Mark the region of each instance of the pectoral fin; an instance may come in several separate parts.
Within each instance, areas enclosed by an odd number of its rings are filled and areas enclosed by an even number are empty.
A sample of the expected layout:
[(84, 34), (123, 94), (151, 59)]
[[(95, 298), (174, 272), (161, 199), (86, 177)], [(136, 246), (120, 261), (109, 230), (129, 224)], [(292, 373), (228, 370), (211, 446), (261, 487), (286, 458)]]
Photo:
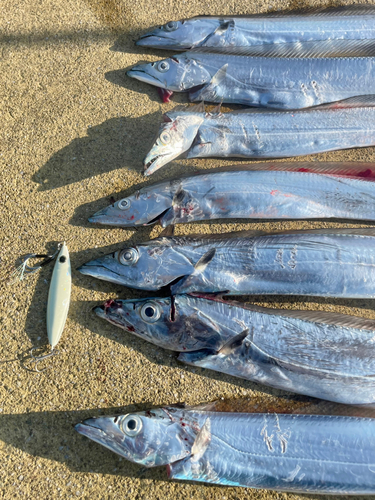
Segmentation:
[(231, 354), (232, 351), (241, 346), (244, 340), (248, 335), (249, 333), (249, 329), (247, 329), (242, 332), (231, 339), (219, 350), (217, 354), (221, 354), (226, 355)]
[(202, 88), (198, 90), (189, 93), (189, 99), (192, 101), (216, 101), (221, 97), (217, 95), (217, 89), (220, 84), (225, 80), (227, 74), (228, 62), (218, 70), (212, 78), (210, 82)]
[(203, 255), (194, 266), (195, 272), (196, 273), (200, 273), (204, 272), (208, 265), (213, 259), (217, 250), (214, 248), (212, 248)]
[(211, 441), (211, 423), (209, 418), (207, 418), (197, 435), (191, 450), (192, 454), (191, 462), (196, 462), (200, 460), (204, 454)]

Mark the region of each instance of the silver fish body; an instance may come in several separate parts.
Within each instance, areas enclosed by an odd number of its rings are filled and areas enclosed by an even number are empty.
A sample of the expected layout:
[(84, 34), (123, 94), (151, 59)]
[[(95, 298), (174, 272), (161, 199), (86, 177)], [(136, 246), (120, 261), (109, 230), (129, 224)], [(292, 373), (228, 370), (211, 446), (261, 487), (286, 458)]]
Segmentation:
[(370, 418), (321, 414), (290, 414), (279, 412), (267, 413), (215, 411), (206, 406), (179, 408), (173, 406), (113, 417), (92, 418), (76, 425), (76, 430), (83, 435), (136, 463), (149, 467), (166, 464), (169, 477), (173, 479), (201, 481), (209, 483), (305, 493), (370, 494), (375, 493), (375, 420)]
[(173, 294), (195, 292), (226, 292), (232, 294), (261, 294), (302, 295), (351, 298), (375, 298), (375, 242), (374, 229), (354, 229), (335, 229), (269, 234), (249, 232), (198, 237), (163, 237), (116, 252), (86, 263), (79, 269), (81, 273), (134, 288), (149, 290), (157, 290), (169, 284)]
[(233, 112), (212, 114), (199, 111), (193, 108), (168, 112), (160, 129), (158, 137), (144, 161), (145, 175), (150, 175), (162, 166), (183, 154), (188, 158), (221, 157), (260, 158), (278, 158), (305, 155), (334, 150), (375, 145), (375, 102), (373, 96), (363, 96), (303, 110), (281, 111), (247, 109)]
[[(294, 219), (334, 218), (365, 220), (375, 220), (375, 205), (374, 184), (366, 179), (372, 180), (375, 169), (373, 164), (357, 163), (338, 163), (295, 162), (275, 164), (257, 164), (253, 166), (202, 172), (193, 176), (165, 181), (143, 188), (132, 195), (122, 199), (94, 214), (88, 221), (95, 223), (131, 227), (159, 222), (164, 227), (173, 224), (206, 220), (240, 218)], [(275, 171), (277, 167), (285, 170)]]
[(200, 16), (185, 20), (169, 22), (140, 37), (136, 43), (140, 46), (180, 50), (198, 47), (253, 46), (263, 44), (278, 44), (304, 41), (342, 39), (375, 39), (375, 7), (371, 5), (352, 5), (335, 8), (313, 10), (309, 9), (305, 12), (275, 12), (246, 16)]
[(119, 301), (109, 301), (94, 310), (99, 316), (142, 338), (164, 348), (181, 352), (178, 359), (187, 364), (210, 369), (284, 390), (346, 404), (369, 404), (375, 402), (375, 322), (350, 316), (314, 311), (295, 311), (270, 309), (204, 296), (179, 295), (173, 299), (151, 299)]
[[(189, 91), (189, 100), (219, 103), (241, 104), (249, 106), (264, 107), (279, 109), (297, 109), (345, 99), (356, 96), (375, 94), (375, 57), (323, 57), (330, 53), (327, 49), (327, 54), (322, 51), (322, 57), (302, 54), (295, 58), (292, 50), (292, 56), (282, 57), (252, 57), (248, 54), (200, 52), (189, 52), (161, 61), (137, 65), (126, 73), (132, 77), (158, 87), (177, 92)], [(373, 40), (371, 54), (375, 56), (374, 43)]]

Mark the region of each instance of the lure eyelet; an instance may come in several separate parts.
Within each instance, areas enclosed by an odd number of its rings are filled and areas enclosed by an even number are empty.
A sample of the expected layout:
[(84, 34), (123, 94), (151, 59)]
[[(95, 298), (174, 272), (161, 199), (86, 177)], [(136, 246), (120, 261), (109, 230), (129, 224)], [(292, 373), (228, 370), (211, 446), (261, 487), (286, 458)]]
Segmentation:
[(125, 210), (129, 209), (131, 204), (129, 200), (125, 198), (125, 199), (120, 200), (118, 203), (118, 208), (121, 210)]
[(167, 61), (163, 60), (159, 62), (157, 66), (158, 71), (163, 73), (168, 71), (170, 67), (169, 63)]
[(178, 26), (178, 25), (176, 21), (170, 21), (163, 26), (164, 30), (169, 32), (177, 30)]
[(140, 311), (140, 315), (143, 321), (147, 322), (148, 323), (154, 323), (160, 319), (161, 315), (161, 310), (159, 306), (159, 305), (154, 302), (147, 302), (141, 307)]
[(130, 414), (125, 416), (122, 420), (120, 425), (122, 430), (127, 436), (132, 437), (136, 436), (141, 430), (143, 426), (143, 424), (141, 418), (137, 415), (130, 415)]
[(160, 140), (163, 145), (168, 145), (170, 143), (171, 139), (171, 137), (169, 133), (165, 131), (163, 132), (162, 132), (160, 136)]
[(135, 264), (138, 260), (139, 258), (139, 254), (137, 250), (133, 248), (126, 248), (119, 253), (119, 257), (118, 258), (120, 263), (127, 266)]

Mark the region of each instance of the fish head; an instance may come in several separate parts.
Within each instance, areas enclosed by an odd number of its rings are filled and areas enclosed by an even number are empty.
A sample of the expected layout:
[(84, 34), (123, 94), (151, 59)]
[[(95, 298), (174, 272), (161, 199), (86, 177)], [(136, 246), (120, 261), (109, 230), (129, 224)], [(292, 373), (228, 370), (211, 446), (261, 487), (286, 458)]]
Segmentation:
[(95, 307), (94, 311), (98, 316), (123, 329), (157, 345), (173, 350), (174, 340), (170, 328), (172, 321), (171, 315), (173, 314), (171, 298), (145, 298), (147, 299), (112, 300), (114, 299), (107, 300), (103, 305)]
[(132, 227), (142, 225), (150, 225), (161, 219), (171, 209), (173, 201), (173, 195), (170, 188), (170, 183), (165, 183), (149, 188), (143, 188), (132, 195), (118, 201), (99, 211), (89, 218), (88, 222), (126, 227)]
[(164, 121), (161, 125), (155, 142), (150, 151), (144, 160), (145, 175), (150, 175), (164, 165), (178, 157), (189, 149), (192, 144), (203, 121), (205, 116), (204, 112), (195, 112), (196, 107), (192, 107), (193, 111), (186, 111), (187, 108), (181, 111), (172, 111), (164, 115)]
[(192, 18), (192, 19), (176, 21), (171, 21), (143, 35), (136, 41), (136, 45), (147, 47), (156, 47), (181, 50), (202, 46), (206, 40), (212, 36), (220, 26), (220, 22), (217, 18), (203, 17)]
[(209, 73), (200, 62), (186, 54), (178, 55), (159, 61), (137, 65), (127, 72), (128, 76), (158, 87), (172, 91), (178, 92), (182, 92), (207, 83), (211, 78)]
[(214, 303), (206, 301), (200, 301), (191, 296), (179, 295), (175, 297), (120, 300), (107, 300), (103, 305), (95, 307), (94, 311), (98, 316), (123, 329), (147, 341), (166, 349), (179, 352), (186, 352), (204, 349), (219, 349), (226, 340), (227, 333), (225, 327), (221, 325)]
[(190, 455), (195, 432), (186, 425), (187, 429), (166, 409), (160, 408), (142, 412), (138, 412), (114, 416), (105, 416), (90, 418), (75, 426), (76, 431), (131, 461), (149, 467), (167, 465)]
[(128, 246), (122, 249), (94, 260), (90, 261), (83, 265), (78, 269), (82, 274), (91, 276), (118, 284), (137, 289), (150, 290), (157, 290), (169, 284), (180, 277), (193, 272), (194, 267), (190, 261), (179, 250), (178, 246), (170, 244), (173, 238), (159, 238), (148, 242), (133, 246)]

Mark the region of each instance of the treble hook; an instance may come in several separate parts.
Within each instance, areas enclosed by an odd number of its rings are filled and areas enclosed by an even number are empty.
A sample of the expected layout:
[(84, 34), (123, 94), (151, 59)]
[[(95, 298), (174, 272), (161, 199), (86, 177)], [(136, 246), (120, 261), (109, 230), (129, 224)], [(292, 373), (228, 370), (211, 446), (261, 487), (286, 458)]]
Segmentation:
[[(22, 263), (10, 274), (9, 279), (9, 284), (14, 284), (19, 281), (22, 281), (26, 275), (35, 273), (44, 266), (53, 261), (61, 248), (61, 244), (59, 244), (55, 253), (51, 255), (43, 254), (27, 254), (24, 258)], [(43, 258), (44, 260), (36, 266), (32, 266), (28, 265), (28, 261), (35, 258), (39, 259)]]
[(52, 346), (51, 351), (51, 352), (47, 354), (39, 356), (35, 356), (33, 353), (34, 350), (39, 349), (38, 347), (32, 347), (30, 351), (30, 355), (35, 361), (35, 371), (39, 373), (46, 371), (49, 368), (47, 367), (41, 370), (38, 369), (38, 364), (45, 359), (46, 359), (59, 354), (59, 351), (53, 348)]

